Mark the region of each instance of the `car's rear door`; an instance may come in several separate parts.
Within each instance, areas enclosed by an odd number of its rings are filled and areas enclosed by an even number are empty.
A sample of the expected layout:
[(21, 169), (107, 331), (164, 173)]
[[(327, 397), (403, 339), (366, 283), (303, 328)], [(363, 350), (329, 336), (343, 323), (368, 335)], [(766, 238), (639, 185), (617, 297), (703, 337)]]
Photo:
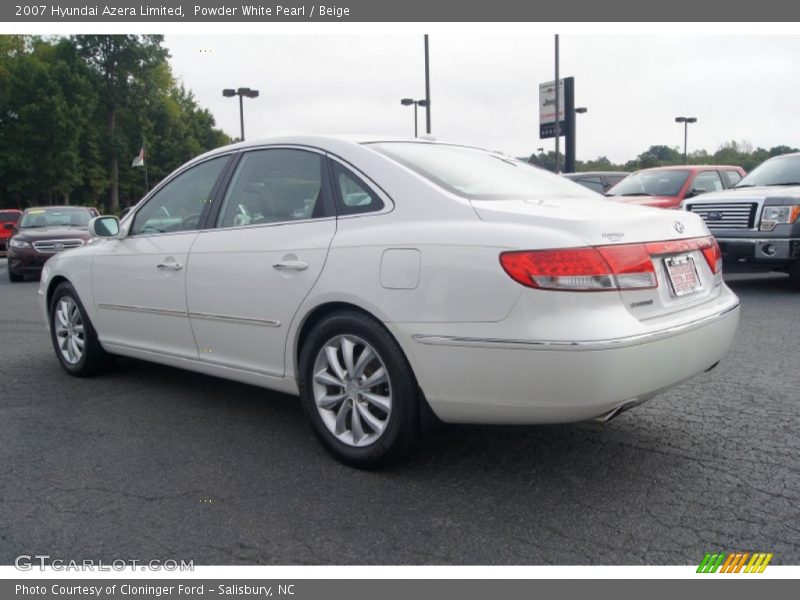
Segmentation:
[(284, 376), (284, 351), (288, 329), (299, 306), (320, 275), (337, 226), (331, 193), (328, 160), (322, 151), (297, 147), (266, 147), (243, 152), (223, 198), (215, 210), (215, 227), (201, 232), (191, 250), (186, 284), (189, 316), (199, 351), (200, 360), (276, 377)]
[(197, 358), (197, 349), (189, 322), (186, 303), (186, 279), (189, 251), (197, 237), (200, 226), (210, 211), (211, 201), (231, 156), (222, 156), (210, 159), (181, 172), (153, 194), (137, 211), (125, 238), (104, 240), (98, 248), (92, 264), (92, 285), (99, 322), (98, 330), (104, 342), (129, 348), (183, 357)]

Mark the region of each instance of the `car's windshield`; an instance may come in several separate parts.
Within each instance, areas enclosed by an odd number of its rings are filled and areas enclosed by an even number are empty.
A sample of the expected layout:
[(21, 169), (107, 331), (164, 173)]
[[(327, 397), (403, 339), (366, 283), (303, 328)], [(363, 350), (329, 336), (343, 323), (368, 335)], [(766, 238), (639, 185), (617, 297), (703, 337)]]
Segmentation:
[(598, 195), (575, 183), (509, 156), (469, 147), (440, 144), (405, 142), (381, 142), (368, 144), (373, 148), (418, 173), (446, 190), (464, 197), (479, 200), (510, 199), (588, 198), (598, 199)]
[(87, 227), (92, 215), (86, 208), (39, 208), (26, 210), (19, 224), (20, 229), (60, 226)]
[(608, 191), (608, 195), (619, 196), (635, 196), (639, 195), (656, 196), (678, 196), (689, 175), (689, 170), (671, 170), (638, 171), (629, 176)]
[(761, 186), (796, 185), (800, 185), (800, 155), (788, 155), (790, 156), (778, 157), (766, 161), (756, 168), (735, 185), (734, 188)]

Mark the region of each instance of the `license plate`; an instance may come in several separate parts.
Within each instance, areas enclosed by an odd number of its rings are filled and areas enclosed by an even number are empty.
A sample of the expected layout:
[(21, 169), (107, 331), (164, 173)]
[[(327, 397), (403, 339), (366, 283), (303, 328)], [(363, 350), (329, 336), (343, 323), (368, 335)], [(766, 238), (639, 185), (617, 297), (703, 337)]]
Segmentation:
[(695, 292), (700, 289), (702, 285), (696, 270), (693, 258), (688, 255), (679, 255), (665, 258), (664, 262), (670, 282), (673, 294), (678, 297), (684, 296)]

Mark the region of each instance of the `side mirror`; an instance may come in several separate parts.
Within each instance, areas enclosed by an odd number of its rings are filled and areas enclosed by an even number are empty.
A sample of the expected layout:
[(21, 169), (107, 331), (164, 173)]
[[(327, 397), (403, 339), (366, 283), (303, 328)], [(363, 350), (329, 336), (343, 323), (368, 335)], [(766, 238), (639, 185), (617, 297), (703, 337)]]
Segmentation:
[(16, 229), (16, 225), (13, 223), (8, 222), (3, 225), (4, 229), (8, 230), (13, 231)]
[(701, 190), (694, 188), (692, 189), (686, 193), (685, 198), (689, 198), (694, 197), (701, 194), (706, 193), (704, 190)]
[(93, 237), (108, 238), (112, 238), (118, 236), (120, 232), (119, 219), (115, 216), (100, 216), (92, 219), (89, 224), (89, 229), (90, 233)]

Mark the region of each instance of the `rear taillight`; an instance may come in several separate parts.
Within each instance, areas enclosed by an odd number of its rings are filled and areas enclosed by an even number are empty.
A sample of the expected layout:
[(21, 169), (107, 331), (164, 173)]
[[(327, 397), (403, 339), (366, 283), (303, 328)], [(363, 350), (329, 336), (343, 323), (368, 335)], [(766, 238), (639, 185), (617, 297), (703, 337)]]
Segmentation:
[(705, 259), (712, 272), (716, 274), (722, 270), (722, 258), (720, 249), (716, 240), (712, 235), (707, 237), (686, 239), (682, 240), (674, 240), (662, 242), (655, 242), (646, 244), (647, 251), (649, 255), (654, 256), (671, 255), (690, 252), (698, 250), (702, 251)]
[(717, 273), (721, 267), (721, 254), (715, 238), (709, 237), (661, 242), (547, 250), (515, 251), (505, 252), (500, 255), (501, 265), (511, 278), (525, 286), (542, 289), (570, 291), (600, 291), (646, 289), (656, 288), (658, 284), (652, 257), (677, 254), (701, 250), (712, 272)]

